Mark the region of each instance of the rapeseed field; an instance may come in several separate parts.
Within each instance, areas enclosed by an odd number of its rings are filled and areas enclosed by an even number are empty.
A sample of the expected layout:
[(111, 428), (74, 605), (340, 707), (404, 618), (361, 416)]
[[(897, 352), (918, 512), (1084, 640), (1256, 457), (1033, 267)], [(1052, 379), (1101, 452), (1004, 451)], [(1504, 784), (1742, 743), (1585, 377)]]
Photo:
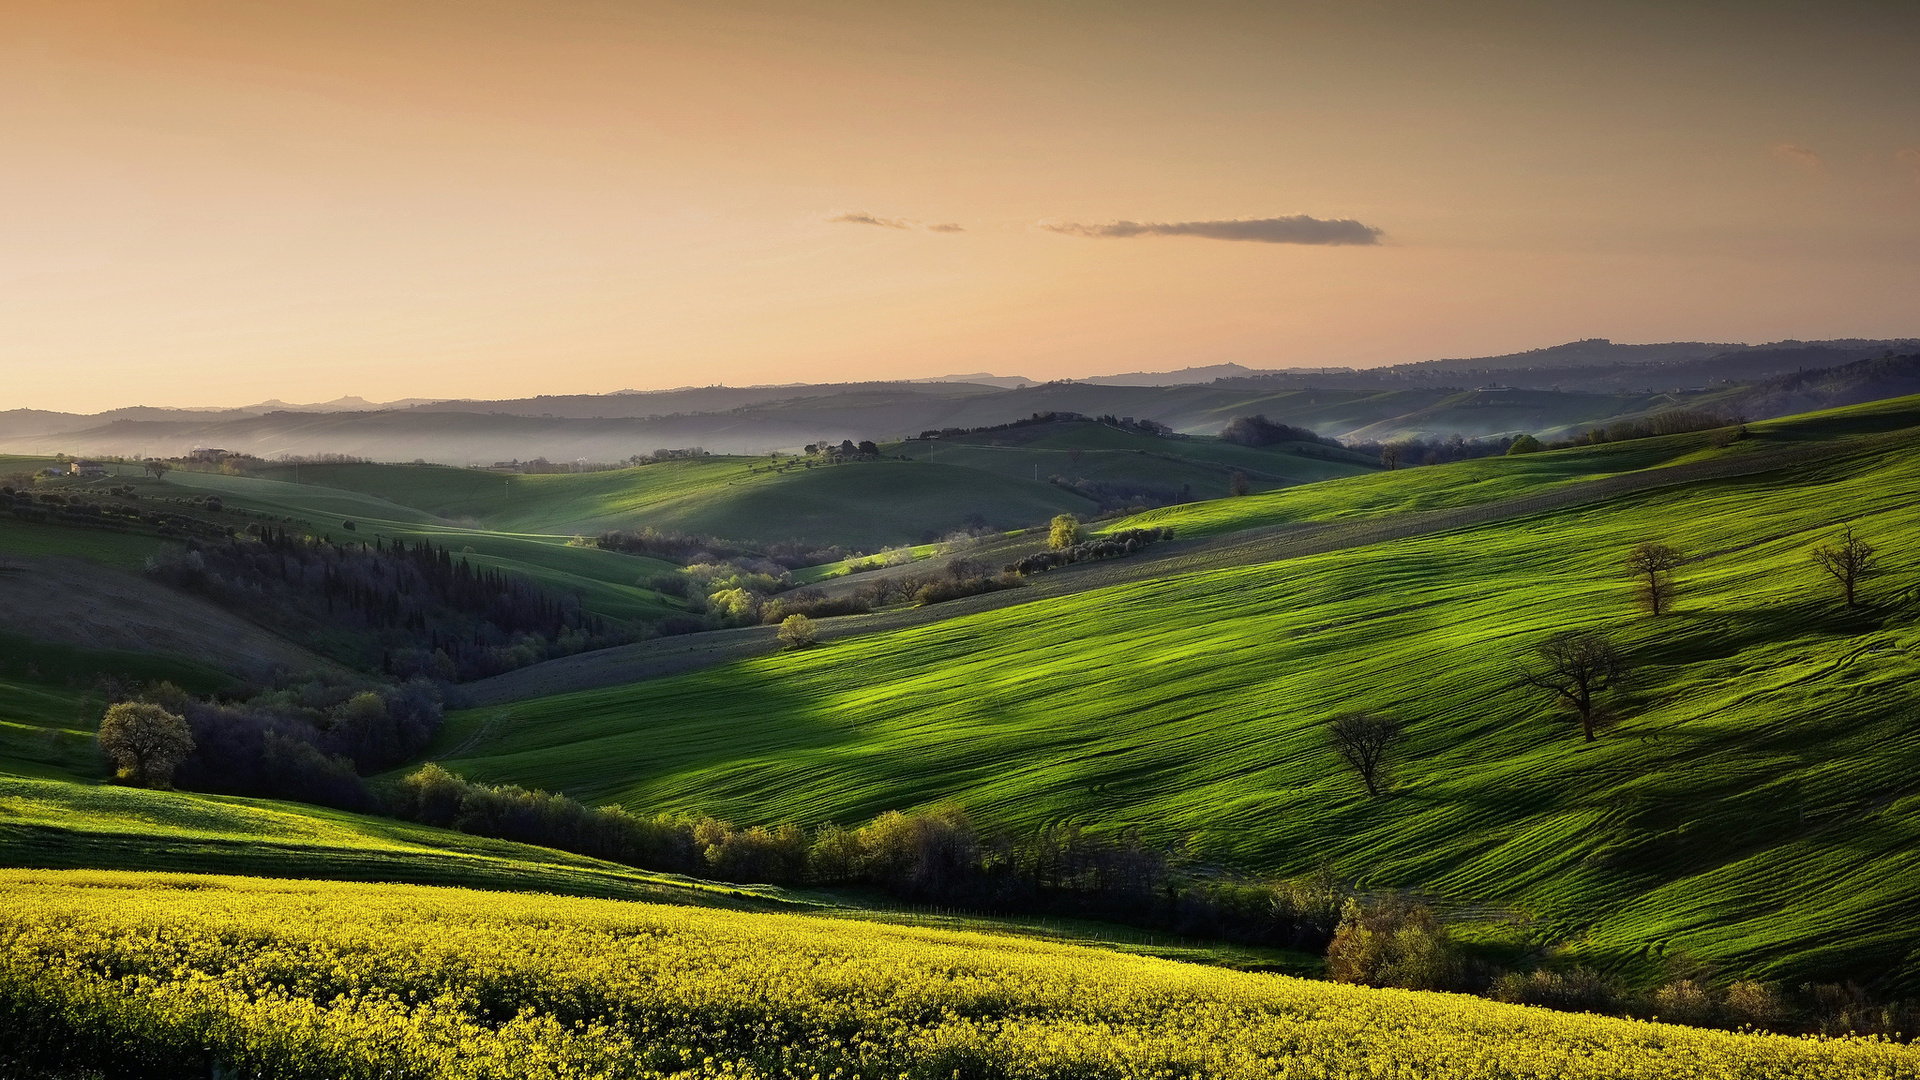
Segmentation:
[(1589, 1078), (1920, 1078), (1920, 1051), (1884, 1041), (1739, 1034), (1508, 1006), (1463, 996), (1373, 990), (1206, 968), (1022, 939), (811, 918), (418, 887), (84, 871), (0, 871), (0, 1064), (53, 1065), (66, 1072), (319, 1078), (665, 1077), (932, 1080), (936, 1078), (1332, 1077)]

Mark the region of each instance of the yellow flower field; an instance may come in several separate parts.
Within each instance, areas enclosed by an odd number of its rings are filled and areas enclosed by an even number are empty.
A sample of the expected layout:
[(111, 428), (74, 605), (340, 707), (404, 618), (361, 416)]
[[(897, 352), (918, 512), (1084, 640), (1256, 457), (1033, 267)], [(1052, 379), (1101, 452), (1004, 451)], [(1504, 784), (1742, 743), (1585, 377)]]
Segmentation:
[(1528, 1009), (1462, 996), (1373, 990), (1200, 967), (1031, 940), (780, 915), (420, 887), (83, 871), (0, 871), (0, 1060), (147, 1075), (205, 1075), (214, 1063), (243, 1076), (337, 1078), (541, 1077), (1050, 1078), (1134, 1077), (1463, 1078), (1920, 1078), (1920, 1051), (1882, 1041), (1749, 1035)]

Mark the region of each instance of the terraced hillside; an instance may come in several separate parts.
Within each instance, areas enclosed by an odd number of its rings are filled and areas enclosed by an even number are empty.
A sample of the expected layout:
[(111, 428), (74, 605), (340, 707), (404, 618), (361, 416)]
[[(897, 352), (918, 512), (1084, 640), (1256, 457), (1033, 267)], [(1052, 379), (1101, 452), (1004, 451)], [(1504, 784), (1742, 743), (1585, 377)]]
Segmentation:
[[(1806, 420), (1722, 449), (1682, 440), (1604, 448), (1646, 466), (1801, 445), (1807, 454), (1749, 461), (1757, 471), (1643, 489), (1436, 533), (1102, 588), (671, 678), (460, 714), (443, 736), (459, 771), (652, 808), (696, 808), (747, 821), (850, 819), (952, 796), (983, 815), (1023, 828), (1064, 820), (1132, 828), (1234, 866), (1298, 873), (1328, 859), (1369, 886), (1419, 887), (1449, 899), (1524, 910), (1570, 955), (1648, 979), (1681, 952), (1729, 970), (1786, 978), (1883, 974), (1898, 988), (1920, 986), (1920, 961), (1907, 946), (1920, 931), (1920, 805), (1910, 781), (1920, 763), (1920, 638), (1912, 590), (1920, 529), (1920, 444), (1912, 400)], [(1515, 669), (1547, 635), (1568, 628), (1601, 629), (1618, 639), (1636, 671), (1631, 688), (1609, 704), (1619, 721), (1591, 746)], [(1566, 452), (1369, 477), (1235, 501), (1312, 514), (1311, 493), (1329, 491), (1329, 515), (1403, 503), (1445, 505), (1450, 476), (1484, 492), (1553, 486)], [(1331, 714), (1357, 707), (1389, 712), (1410, 725), (1392, 796), (1371, 801), (1333, 759), (1321, 726)], [(1883, 549), (1887, 572), (1870, 584), (1866, 608), (1846, 610), (1807, 554), (1848, 523)], [(1679, 607), (1658, 621), (1639, 613), (1622, 565), (1627, 549), (1651, 539), (1687, 552)], [(1432, 484), (1434, 504), (1408, 487)]]

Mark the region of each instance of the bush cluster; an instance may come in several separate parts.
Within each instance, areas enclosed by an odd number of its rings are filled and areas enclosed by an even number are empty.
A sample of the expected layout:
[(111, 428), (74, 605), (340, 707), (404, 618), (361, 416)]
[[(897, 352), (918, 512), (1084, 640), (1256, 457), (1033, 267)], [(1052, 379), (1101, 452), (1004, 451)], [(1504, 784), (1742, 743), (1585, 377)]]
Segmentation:
[(1156, 542), (1173, 539), (1172, 528), (1143, 528), (1124, 530), (1080, 542), (1064, 549), (1036, 552), (1005, 566), (1006, 573), (1025, 576), (1046, 571), (1057, 566), (1128, 555)]
[(438, 688), (423, 678), (396, 685), (372, 685), (360, 682), (315, 679), (233, 701), (197, 700), (169, 682), (151, 685), (137, 696), (186, 718), (194, 749), (177, 768), (173, 779), (181, 787), (218, 793), (290, 799), (356, 811), (377, 810), (379, 802), (361, 776), (393, 768), (420, 754), (439, 726), (443, 714)]

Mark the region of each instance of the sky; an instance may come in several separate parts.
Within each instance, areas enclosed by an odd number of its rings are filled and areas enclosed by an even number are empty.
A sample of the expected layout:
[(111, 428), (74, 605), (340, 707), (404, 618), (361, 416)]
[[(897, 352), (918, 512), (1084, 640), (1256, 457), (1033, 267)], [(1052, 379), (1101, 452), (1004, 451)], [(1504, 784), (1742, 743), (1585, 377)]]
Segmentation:
[(0, 406), (92, 411), (122, 406), (584, 393), (694, 385), (850, 381), (987, 371), (1045, 379), (1234, 362), (1256, 367), (1378, 364), (1503, 353), (1585, 338), (1743, 342), (1920, 334), (1920, 3), (1575, 3), (655, 3), (638, 0), (4, 0), (0, 14)]

